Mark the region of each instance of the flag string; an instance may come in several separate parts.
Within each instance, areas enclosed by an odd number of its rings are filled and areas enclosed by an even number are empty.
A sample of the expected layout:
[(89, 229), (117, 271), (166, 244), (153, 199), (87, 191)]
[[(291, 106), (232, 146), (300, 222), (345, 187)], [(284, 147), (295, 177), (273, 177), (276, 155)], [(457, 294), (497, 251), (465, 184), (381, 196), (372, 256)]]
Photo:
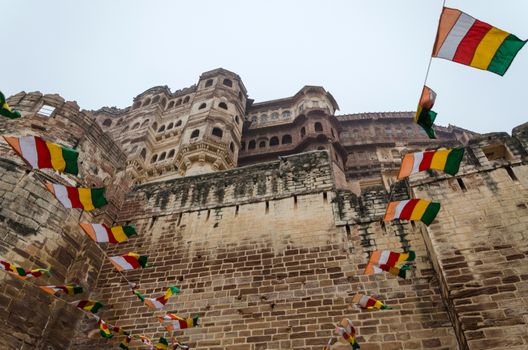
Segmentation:
[[(56, 179), (38, 169), (34, 169), (24, 161), (26, 168), (30, 171), (23, 175), (23, 177), (28, 176), (31, 172), (35, 174), (35, 178), (45, 187), (45, 179), (51, 179), (56, 181)], [(23, 283), (23, 286), (19, 291), (15, 299), (19, 297), (26, 285), (32, 286), (40, 289), (39, 285), (29, 282), (28, 280), (20, 279)], [(122, 271), (115, 270), (127, 283), (129, 288), (133, 290), (133, 286), (138, 285), (129, 280)], [(94, 244), (104, 257), (109, 260), (109, 257), (105, 250), (96, 242)], [(66, 304), (72, 306), (69, 302), (61, 298), (54, 294), (50, 294), (55, 300), (59, 300)], [(87, 311), (82, 313), (93, 319), (99, 319), (99, 316), (91, 314)], [(82, 208), (76, 221), (79, 223), (84, 213), (84, 210)], [(139, 339), (139, 335), (133, 334), (127, 331), (131, 337)], [(34, 264), (35, 257), (32, 255), (30, 261)], [(100, 274), (104, 265), (103, 262), (98, 274)], [(8, 305), (8, 310), (14, 299), (13, 298)], [(84, 246), (87, 238), (84, 236), (83, 246)], [(72, 216), (72, 211), (69, 211), (68, 217)], [(153, 311), (153, 317), (157, 317), (155, 311)], [(12, 274), (8, 271), (3, 270), (9, 275)], [(115, 327), (115, 325), (107, 324), (110, 326)], [(76, 178), (77, 186), (79, 183)], [(60, 233), (64, 233), (63, 229)], [(63, 179), (63, 176), (58, 175)], [(45, 330), (44, 329), (42, 335), (43, 335)]]
[[(436, 36), (435, 37), (435, 41), (434, 39), (432, 50), (431, 48), (431, 53), (428, 64), (425, 76), (423, 85), (426, 86), (427, 84), (428, 79), (432, 62), (433, 58), (433, 53), (436, 41)], [(438, 19), (437, 30), (437, 34), (435, 35), (438, 35), (438, 28), (440, 24), (442, 13), (446, 3), (446, 0), (443, 0), (439, 18)]]

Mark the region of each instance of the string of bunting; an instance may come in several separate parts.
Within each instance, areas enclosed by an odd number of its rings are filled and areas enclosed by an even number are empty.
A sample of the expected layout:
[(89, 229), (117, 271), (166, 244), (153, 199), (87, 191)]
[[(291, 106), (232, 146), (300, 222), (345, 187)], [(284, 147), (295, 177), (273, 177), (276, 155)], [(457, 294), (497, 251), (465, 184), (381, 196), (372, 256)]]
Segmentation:
[[(431, 140), (437, 137), (433, 126), (438, 114), (433, 111), (437, 95), (427, 84), (432, 58), (439, 58), (487, 71), (503, 76), (527, 41), (475, 18), (459, 10), (446, 7), (444, 0), (436, 37), (414, 119), (415, 123), (421, 126)], [(53, 169), (66, 174), (78, 175), (78, 162), (79, 154), (76, 150), (46, 141), (38, 136), (26, 136), (22, 137), (4, 136), (5, 140), (27, 165), (34, 169)], [(437, 170), (453, 176), (457, 174), (464, 155), (464, 147), (411, 153), (404, 155), (397, 181), (426, 170)], [(392, 202), (393, 193), (396, 187), (394, 182), (390, 187), (389, 200), (383, 221), (403, 220), (420, 221), (429, 226), (440, 211), (440, 203), (418, 198)], [(83, 211), (91, 211), (106, 205), (105, 188), (91, 188), (68, 186), (46, 181), (45, 186), (65, 208), (77, 208)], [(136, 284), (130, 282), (122, 272), (135, 269), (149, 267), (146, 256), (131, 252), (116, 256), (108, 257), (103, 249), (96, 244), (114, 266), (116, 270), (128, 283), (132, 291), (148, 308), (158, 310), (163, 308), (171, 296), (181, 292), (177, 287), (170, 286), (162, 296), (148, 299), (136, 289)], [(157, 349), (168, 349), (169, 341), (162, 336), (155, 345), (144, 335), (132, 335), (117, 325), (111, 326), (95, 314), (104, 306), (101, 302), (93, 300), (79, 300), (69, 303), (96, 319), (102, 338), (112, 338), (115, 333), (126, 336), (118, 346), (122, 349), (128, 349), (134, 338)], [(405, 279), (406, 274), (417, 255), (412, 251), (399, 253), (386, 250), (371, 252), (364, 274), (369, 275), (386, 272)], [(131, 225), (109, 227), (104, 224), (80, 222), (79, 226), (91, 240), (97, 243), (121, 243), (138, 234)], [(51, 274), (47, 268), (25, 269), (0, 258), (0, 269), (33, 286), (28, 280)], [(199, 326), (198, 316), (183, 318), (174, 314), (168, 314), (156, 318), (167, 331), (179, 330)], [(70, 283), (62, 285), (36, 286), (55, 298), (64, 302), (58, 295), (74, 295), (84, 293), (81, 285)], [(352, 349), (360, 349), (351, 319), (343, 319), (336, 327), (335, 332), (351, 345)], [(365, 309), (387, 310), (391, 308), (374, 297), (358, 293), (352, 298), (354, 303)], [(20, 112), (11, 109), (0, 91), (0, 115), (12, 119), (21, 118)], [(189, 349), (188, 345), (179, 342), (174, 337), (170, 339), (174, 349)], [(333, 341), (332, 336), (324, 349), (330, 349)]]
[[(437, 115), (433, 110), (437, 95), (427, 84), (431, 63), (434, 57), (448, 60), (497, 74), (503, 76), (511, 65), (515, 57), (527, 41), (482, 21), (478, 20), (459, 10), (446, 7), (444, 0), (442, 6), (435, 43), (430, 57), (422, 91), (414, 118), (414, 122), (422, 127), (430, 139), (436, 139), (434, 125)], [(464, 155), (464, 146), (452, 149), (443, 149), (405, 154), (403, 158), (397, 180), (400, 181), (414, 174), (428, 170), (437, 170), (453, 176), (457, 174)], [(392, 201), (397, 182), (390, 185), (387, 208), (383, 221), (403, 220), (420, 221), (429, 226), (440, 211), (441, 204), (423, 199), (412, 199), (400, 201)], [(385, 250), (372, 252), (364, 274), (368, 275), (386, 272), (405, 279), (406, 274), (417, 255), (412, 251), (400, 253)], [(345, 320), (335, 329), (338, 334), (348, 341), (353, 349), (359, 348), (355, 335), (355, 331), (350, 320)], [(353, 299), (354, 303), (366, 309), (391, 309), (382, 302), (363, 294), (356, 294)], [(332, 337), (324, 348), (330, 349)]]
[[(28, 165), (34, 170), (45, 169), (53, 169), (60, 172), (74, 175), (78, 175), (78, 167), (77, 163), (79, 155), (77, 151), (44, 140), (37, 136), (16, 137), (4, 136), (5, 140), (22, 159)], [(105, 188), (87, 188), (62, 185), (44, 181), (46, 187), (65, 208), (77, 208), (83, 211), (90, 211), (102, 207), (108, 203), (104, 195)], [(95, 314), (104, 306), (101, 302), (94, 300), (80, 300), (68, 303), (93, 316), (97, 322), (101, 336), (108, 339), (113, 337), (114, 333), (126, 335), (120, 344), (120, 348), (127, 349), (134, 338), (139, 339), (143, 344), (154, 346), (150, 339), (142, 335), (134, 336), (117, 325), (111, 326)], [(121, 243), (138, 234), (133, 226), (117, 226), (109, 227), (103, 224), (80, 222), (79, 227), (96, 243)], [(96, 244), (99, 249), (110, 261), (114, 266), (119, 274), (128, 282), (129, 286), (134, 285), (121, 272), (128, 270), (148, 267), (147, 257), (134, 253), (128, 253), (118, 256), (108, 257), (105, 251)], [(8, 272), (23, 280), (44, 275), (51, 275), (48, 269), (35, 269), (29, 270), (18, 267), (4, 260), (0, 260), (0, 269)], [(162, 296), (155, 298), (146, 298), (133, 287), (133, 292), (148, 307), (154, 309), (162, 309), (172, 295), (180, 293), (180, 289), (171, 285)], [(59, 300), (67, 302), (58, 297), (58, 294), (74, 295), (83, 293), (82, 286), (70, 283), (63, 285), (36, 286)], [(187, 320), (175, 315), (169, 314), (172, 320), (182, 319), (187, 326), (172, 323), (164, 328), (168, 329), (181, 329), (198, 326), (198, 316)], [(168, 342), (162, 337), (155, 347), (157, 349), (168, 349)], [(173, 343), (173, 348), (189, 348), (186, 344), (178, 342)], [(4, 101), (3, 108), (9, 107)]]

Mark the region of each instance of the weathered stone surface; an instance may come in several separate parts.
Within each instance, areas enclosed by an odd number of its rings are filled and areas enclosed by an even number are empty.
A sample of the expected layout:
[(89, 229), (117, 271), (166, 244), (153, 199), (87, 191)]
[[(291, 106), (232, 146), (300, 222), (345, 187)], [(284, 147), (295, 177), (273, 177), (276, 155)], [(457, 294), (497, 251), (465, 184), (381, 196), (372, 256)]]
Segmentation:
[[(394, 176), (393, 160), (382, 164), (381, 177), (375, 181), (368, 177), (358, 184), (353, 177), (365, 170), (352, 170), (346, 187), (337, 173), (334, 154), (327, 150), (288, 155), (276, 160), (209, 174), (180, 177), (172, 165), (148, 167), (140, 152), (128, 140), (160, 151), (169, 137), (156, 135), (150, 122), (163, 119), (162, 99), (143, 107), (120, 110), (108, 108), (95, 112), (95, 117), (56, 95), (19, 93), (9, 103), (23, 112), (24, 118), (14, 121), (0, 119), (1, 133), (17, 135), (33, 133), (81, 150), (80, 176), (67, 178), (50, 171), (29, 171), (6, 145), (0, 142), (0, 256), (26, 268), (51, 266), (53, 278), (35, 281), (39, 284), (81, 283), (87, 291), (82, 297), (97, 299), (108, 305), (99, 314), (107, 323), (117, 323), (134, 334), (143, 334), (155, 339), (167, 335), (155, 317), (166, 311), (185, 316), (200, 314), (202, 326), (173, 334), (195, 348), (245, 350), (270, 349), (321, 349), (333, 333), (334, 325), (346, 316), (354, 321), (362, 349), (522, 349), (527, 347), (528, 271), (527, 257), (528, 183), (526, 140), (528, 124), (515, 128), (513, 138), (500, 132), (470, 139), (463, 165), (456, 178), (435, 172), (423, 172), (393, 186), (392, 200), (416, 197), (436, 199), (443, 205), (439, 215), (428, 228), (419, 223), (381, 221), (389, 198), (386, 188)], [(0, 278), (0, 319), (4, 320), (2, 347), (9, 349), (99, 349), (119, 346), (120, 336), (107, 340), (100, 338), (95, 321), (74, 308), (3, 272)], [(171, 284), (184, 291), (170, 300), (164, 311), (151, 312), (132, 294), (123, 277), (114, 271), (101, 250), (79, 231), (78, 220), (135, 224), (140, 234), (123, 244), (107, 246), (107, 254), (114, 255), (132, 251), (148, 255), (152, 267), (124, 273), (147, 296), (159, 295)], [(45, 179), (89, 186), (107, 186), (110, 205), (88, 214), (62, 208), (40, 183)], [(386, 274), (367, 276), (362, 274), (370, 253), (375, 249), (414, 250), (418, 257), (406, 281)], [(382, 311), (358, 310), (350, 302), (357, 291), (375, 295), (394, 308)], [(200, 95), (201, 85), (170, 94), (163, 86), (151, 89), (136, 98), (136, 106), (163, 93), (168, 100)], [(35, 114), (43, 103), (57, 107), (51, 118), (44, 118)], [(454, 139), (466, 142), (473, 133), (453, 129)], [(101, 128), (107, 118), (120, 127), (104, 133)], [(378, 150), (382, 159), (392, 146), (385, 142)], [(367, 119), (348, 115), (340, 119), (362, 123)], [(331, 349), (350, 349), (349, 345), (338, 342)], [(122, 132), (127, 125), (135, 131), (130, 134)], [(183, 108), (195, 106), (191, 99)], [(60, 297), (69, 301), (77, 297)]]

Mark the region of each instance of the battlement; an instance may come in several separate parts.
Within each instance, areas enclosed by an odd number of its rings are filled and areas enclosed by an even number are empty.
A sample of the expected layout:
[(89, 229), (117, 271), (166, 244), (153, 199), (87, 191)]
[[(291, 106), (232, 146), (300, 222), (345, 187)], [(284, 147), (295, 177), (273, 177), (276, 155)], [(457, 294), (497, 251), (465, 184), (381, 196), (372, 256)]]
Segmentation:
[(163, 215), (200, 210), (206, 210), (243, 204), (260, 202), (306, 194), (319, 193), (333, 190), (335, 183), (332, 165), (327, 152), (315, 151), (284, 157), (277, 161), (257, 164), (219, 172), (181, 178), (136, 186), (125, 200), (124, 206), (121, 211), (120, 221), (127, 221), (138, 212), (142, 212), (146, 215)]
[[(369, 113), (335, 117), (333, 98), (322, 87), (306, 86), (295, 97), (254, 104), (249, 110), (252, 123), (243, 120), (248, 102), (240, 77), (222, 68), (203, 73), (196, 85), (173, 93), (165, 86), (152, 87), (135, 98), (132, 106), (121, 109), (107, 106), (91, 113), (55, 94), (19, 93), (8, 100), (24, 116), (16, 120), (0, 119), (3, 134), (19, 135), (34, 134), (80, 151), (79, 176), (60, 175), (53, 171), (32, 171), (0, 140), (0, 255), (26, 268), (52, 267), (53, 275), (46, 284), (79, 283), (89, 292), (82, 296), (107, 304), (98, 315), (107, 322), (155, 339), (165, 335), (156, 317), (160, 314), (145, 307), (99, 249), (78, 227), (79, 220), (97, 223), (131, 223), (139, 234), (122, 243), (103, 246), (108, 256), (132, 252), (147, 255), (151, 266), (125, 273), (148, 298), (160, 295), (172, 284), (183, 290), (168, 301), (165, 310), (182, 316), (199, 315), (203, 325), (174, 334), (193, 348), (240, 350), (279, 349), (320, 350), (342, 317), (351, 318), (358, 330), (358, 340), (362, 347), (376, 349), (441, 349), (526, 348), (528, 218), (528, 123), (518, 126), (511, 132), (480, 135), (451, 125), (437, 129), (439, 138), (432, 142), (412, 120), (412, 112)], [(78, 310), (9, 275), (0, 274), (0, 319), (5, 319), (4, 342), (11, 348), (69, 348), (80, 350), (117, 347), (121, 337), (101, 338), (93, 319), (83, 318)], [(402, 157), (405, 153), (463, 145), (467, 148), (460, 170), (455, 176), (428, 170), (394, 183)], [(46, 179), (86, 186), (106, 186), (110, 205), (89, 213), (64, 209), (39, 181)], [(382, 221), (388, 201), (421, 198), (442, 203), (438, 217), (428, 226), (416, 221)], [(363, 273), (372, 250), (414, 251), (417, 257), (404, 280), (388, 273), (368, 276)], [(357, 292), (379, 297), (394, 309), (379, 311), (354, 309), (352, 298)], [(215, 172), (186, 176), (193, 167)], [(236, 167), (238, 158), (251, 165)]]

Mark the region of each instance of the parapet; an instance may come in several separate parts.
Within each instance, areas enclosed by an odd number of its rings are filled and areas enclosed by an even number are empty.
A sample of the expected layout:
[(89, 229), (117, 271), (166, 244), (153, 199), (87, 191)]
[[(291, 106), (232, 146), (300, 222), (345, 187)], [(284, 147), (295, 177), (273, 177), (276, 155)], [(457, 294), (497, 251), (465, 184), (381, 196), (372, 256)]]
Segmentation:
[(247, 166), (224, 171), (180, 178), (162, 182), (152, 183), (136, 186), (125, 200), (121, 220), (125, 221), (140, 211), (147, 215), (162, 215), (199, 210), (204, 210), (256, 202), (260, 202), (306, 194), (330, 191), (335, 190), (335, 182), (331, 159), (326, 151), (314, 151), (280, 158), (276, 161)]

